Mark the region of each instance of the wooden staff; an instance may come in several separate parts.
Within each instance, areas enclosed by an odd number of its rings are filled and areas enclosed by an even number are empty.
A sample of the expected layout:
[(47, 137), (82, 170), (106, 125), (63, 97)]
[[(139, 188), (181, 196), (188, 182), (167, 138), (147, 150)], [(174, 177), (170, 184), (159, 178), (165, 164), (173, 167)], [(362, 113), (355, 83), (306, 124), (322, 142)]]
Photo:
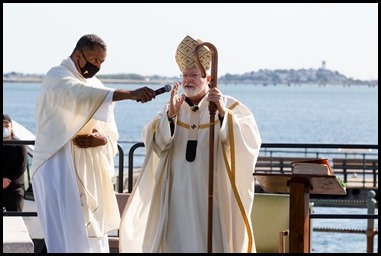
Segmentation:
[[(208, 240), (207, 249), (208, 253), (212, 253), (213, 224), (213, 192), (214, 154), (214, 135), (215, 127), (214, 129), (215, 121), (215, 116), (217, 108), (216, 104), (214, 102), (210, 102), (208, 107), (210, 114), (210, 120), (209, 153), (209, 177), (208, 200)], [(218, 55), (216, 47), (212, 43), (204, 42), (197, 45), (195, 49), (197, 63), (202, 73), (202, 77), (205, 78), (206, 76), (206, 72), (200, 61), (198, 52), (201, 47), (206, 46), (210, 49), (212, 54), (211, 73), (211, 79), (209, 84), (209, 88), (217, 87), (217, 73)]]

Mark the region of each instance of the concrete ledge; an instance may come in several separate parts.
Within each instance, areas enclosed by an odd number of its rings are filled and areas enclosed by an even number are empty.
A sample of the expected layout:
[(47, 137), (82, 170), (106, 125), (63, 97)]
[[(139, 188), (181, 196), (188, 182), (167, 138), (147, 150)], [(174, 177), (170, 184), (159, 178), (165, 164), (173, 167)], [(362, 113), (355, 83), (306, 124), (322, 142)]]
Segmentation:
[(3, 253), (34, 253), (34, 245), (22, 217), (3, 217)]

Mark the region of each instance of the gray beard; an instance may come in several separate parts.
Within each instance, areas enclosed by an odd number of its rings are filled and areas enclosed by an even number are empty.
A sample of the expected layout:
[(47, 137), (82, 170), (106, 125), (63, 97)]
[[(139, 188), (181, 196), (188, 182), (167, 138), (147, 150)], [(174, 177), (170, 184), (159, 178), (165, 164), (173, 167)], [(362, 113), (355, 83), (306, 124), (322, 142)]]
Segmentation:
[(183, 93), (184, 91), (185, 96), (189, 98), (194, 97), (200, 94), (202, 90), (203, 89), (199, 88), (194, 87), (191, 89), (187, 88), (183, 88)]

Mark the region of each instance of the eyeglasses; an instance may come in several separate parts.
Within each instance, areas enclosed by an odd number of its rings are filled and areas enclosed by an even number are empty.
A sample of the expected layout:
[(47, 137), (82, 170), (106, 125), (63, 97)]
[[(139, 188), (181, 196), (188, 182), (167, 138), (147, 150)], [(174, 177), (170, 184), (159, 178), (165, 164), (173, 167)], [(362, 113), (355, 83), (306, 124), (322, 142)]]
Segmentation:
[(192, 73), (194, 74), (182, 74), (180, 75), (184, 81), (185, 80), (188, 78), (193, 79), (191, 80), (196, 79), (200, 77), (201, 77), (201, 75), (197, 73)]

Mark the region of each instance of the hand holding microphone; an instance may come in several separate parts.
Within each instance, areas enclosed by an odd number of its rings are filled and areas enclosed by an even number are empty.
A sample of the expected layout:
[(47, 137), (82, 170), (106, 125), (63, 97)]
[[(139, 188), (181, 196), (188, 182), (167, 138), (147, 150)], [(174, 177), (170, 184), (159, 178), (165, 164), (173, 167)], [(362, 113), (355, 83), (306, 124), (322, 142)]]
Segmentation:
[[(171, 85), (167, 84), (165, 86), (158, 89), (154, 91), (155, 95), (156, 96), (162, 94), (166, 92), (170, 92), (171, 90)], [(139, 100), (138, 98), (137, 102), (141, 102), (140, 98)]]

